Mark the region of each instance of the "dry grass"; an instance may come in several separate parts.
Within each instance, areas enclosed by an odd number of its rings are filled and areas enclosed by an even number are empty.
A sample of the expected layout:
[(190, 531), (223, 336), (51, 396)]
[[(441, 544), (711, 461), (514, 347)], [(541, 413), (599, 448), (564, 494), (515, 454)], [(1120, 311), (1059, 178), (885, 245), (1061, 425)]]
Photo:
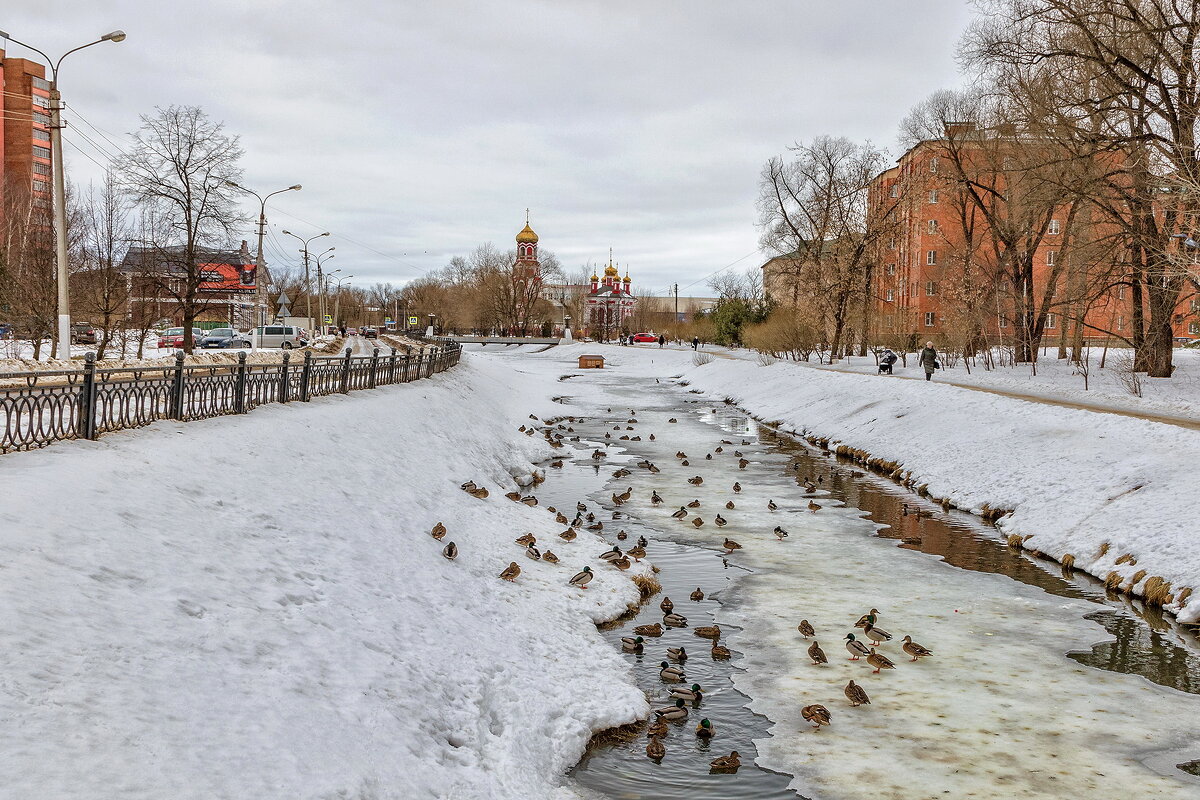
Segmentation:
[(609, 621), (598, 623), (596, 626), (598, 630), (609, 630), (620, 627), (638, 615), (641, 609), (641, 604), (629, 604), (624, 612), (619, 616)]
[(1018, 534), (1010, 534), (1007, 538), (1007, 546), (1019, 549), (1022, 548), (1023, 542), (1022, 536)]
[(1109, 552), (1111, 544), (1107, 542), (1103, 542), (1100, 547), (1098, 554), (1098, 558), (1106, 555)]
[(1115, 571), (1110, 571), (1105, 577), (1104, 582), (1106, 590), (1115, 592), (1120, 590), (1122, 579), (1120, 574)]
[(1158, 576), (1152, 576), (1147, 580), (1143, 590), (1143, 595), (1147, 603), (1153, 605), (1161, 607), (1172, 602), (1173, 596), (1171, 593), (1171, 583)]
[(1129, 589), (1130, 591), (1146, 577), (1148, 573), (1146, 570), (1142, 569), (1137, 571), (1132, 577), (1129, 584)]
[(1068, 553), (1062, 557), (1061, 562), (1063, 568), (1069, 570), (1074, 568), (1075, 562), (1075, 558), (1072, 554)]
[(1193, 592), (1192, 587), (1182, 587), (1179, 591), (1176, 597), (1176, 602), (1182, 604), (1186, 602)]
[(593, 734), (586, 747), (590, 750), (595, 747), (609, 746), (631, 742), (639, 738), (646, 727), (646, 721), (635, 722), (599, 731)]
[(1136, 558), (1130, 553), (1126, 553), (1116, 558), (1115, 564), (1118, 565), (1127, 563), (1132, 566), (1136, 566), (1137, 562)]
[(662, 586), (659, 580), (651, 575), (640, 575), (633, 575), (631, 579), (638, 588), (642, 600), (645, 601), (662, 590)]

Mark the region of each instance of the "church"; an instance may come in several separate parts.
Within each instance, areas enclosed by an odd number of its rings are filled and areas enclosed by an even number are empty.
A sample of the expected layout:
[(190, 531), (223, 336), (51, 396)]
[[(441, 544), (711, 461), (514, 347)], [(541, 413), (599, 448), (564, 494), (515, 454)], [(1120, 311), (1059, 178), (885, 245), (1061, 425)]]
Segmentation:
[(636, 306), (637, 298), (633, 296), (631, 289), (631, 279), (627, 270), (624, 278), (619, 278), (619, 270), (613, 264), (610, 250), (610, 258), (602, 280), (594, 273), (591, 277), (591, 288), (585, 298), (586, 327), (590, 336), (601, 341), (605, 341), (622, 332), (628, 319), (633, 315)]

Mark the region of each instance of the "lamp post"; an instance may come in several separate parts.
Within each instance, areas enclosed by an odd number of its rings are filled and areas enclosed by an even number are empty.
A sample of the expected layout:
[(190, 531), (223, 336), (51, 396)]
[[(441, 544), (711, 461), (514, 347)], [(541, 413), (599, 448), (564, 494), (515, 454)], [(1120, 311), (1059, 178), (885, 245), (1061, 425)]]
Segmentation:
[(42, 51), (28, 44), (12, 38), (6, 33), (0, 30), (0, 38), (10, 41), (34, 51), (44, 58), (51, 70), (50, 94), (50, 131), (52, 174), (52, 191), (54, 218), (57, 293), (58, 337), (57, 357), (67, 361), (70, 357), (70, 313), (68, 248), (66, 226), (65, 185), (61, 131), (64, 126), (61, 119), (61, 95), (58, 88), (58, 74), (61, 63), (70, 54), (105, 41), (122, 42), (127, 36), (122, 30), (115, 30), (94, 41), (69, 50), (55, 61)]
[(563, 338), (567, 340), (573, 340), (573, 334), (570, 325), (571, 317), (569, 314), (564, 316), (564, 331)]
[(321, 320), (320, 326), (323, 328), (325, 324), (325, 313), (326, 309), (325, 294), (324, 290), (325, 286), (322, 270), (322, 260), (327, 260), (336, 256), (332, 253), (337, 247), (331, 247), (322, 253), (316, 256), (317, 279), (318, 293), (318, 314)]
[(426, 334), (429, 338), (434, 336), (434, 321), (437, 315), (433, 313), (428, 313), (429, 321), (429, 326)]
[(342, 284), (343, 282), (347, 282), (355, 276), (352, 275), (347, 275), (342, 278), (335, 281), (337, 285), (334, 306), (334, 312), (333, 316), (335, 324), (339, 324), (339, 315)]
[(266, 325), (266, 293), (265, 266), (263, 258), (263, 243), (266, 223), (265, 214), (265, 206), (268, 199), (276, 194), (291, 191), (299, 191), (303, 187), (299, 184), (275, 191), (263, 196), (248, 188), (228, 179), (225, 184), (251, 194), (260, 201), (260, 213), (258, 221), (255, 278), (255, 305), (258, 310), (258, 325)]
[(313, 319), (311, 305), (311, 299), (312, 289), (309, 265), (309, 243), (315, 239), (320, 237), (329, 236), (330, 232), (324, 232), (306, 239), (285, 229), (282, 233), (293, 237), (302, 242), (303, 246), (302, 253), (304, 258), (305, 276), (306, 306), (306, 315), (311, 326)]

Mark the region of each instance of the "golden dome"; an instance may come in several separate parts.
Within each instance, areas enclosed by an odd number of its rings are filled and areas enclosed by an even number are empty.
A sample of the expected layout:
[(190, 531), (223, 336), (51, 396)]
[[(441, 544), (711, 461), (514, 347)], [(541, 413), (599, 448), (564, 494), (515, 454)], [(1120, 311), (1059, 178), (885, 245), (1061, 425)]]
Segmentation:
[(599, 277), (595, 274), (593, 274), (590, 279), (590, 281), (594, 283), (599, 281)]
[(615, 267), (610, 264), (610, 265), (606, 267), (604, 273), (606, 277), (618, 277), (618, 271)]
[(524, 228), (520, 231), (516, 237), (516, 241), (519, 243), (538, 243), (538, 236), (527, 223)]
[(631, 279), (628, 273), (627, 271), (627, 273), (623, 279), (623, 282), (627, 284), (631, 282)]

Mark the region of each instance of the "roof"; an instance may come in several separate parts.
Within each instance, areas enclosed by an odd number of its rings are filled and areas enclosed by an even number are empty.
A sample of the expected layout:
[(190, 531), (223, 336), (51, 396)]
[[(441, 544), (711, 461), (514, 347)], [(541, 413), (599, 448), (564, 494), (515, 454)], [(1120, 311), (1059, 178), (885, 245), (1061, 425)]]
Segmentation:
[[(149, 246), (130, 246), (117, 269), (122, 273), (152, 273), (156, 274), (177, 273), (182, 274), (186, 271), (182, 261), (185, 250), (185, 245), (163, 247)], [(239, 267), (252, 264), (256, 261), (250, 254), (244, 241), (241, 250), (196, 247), (197, 259), (198, 264), (224, 264)]]

